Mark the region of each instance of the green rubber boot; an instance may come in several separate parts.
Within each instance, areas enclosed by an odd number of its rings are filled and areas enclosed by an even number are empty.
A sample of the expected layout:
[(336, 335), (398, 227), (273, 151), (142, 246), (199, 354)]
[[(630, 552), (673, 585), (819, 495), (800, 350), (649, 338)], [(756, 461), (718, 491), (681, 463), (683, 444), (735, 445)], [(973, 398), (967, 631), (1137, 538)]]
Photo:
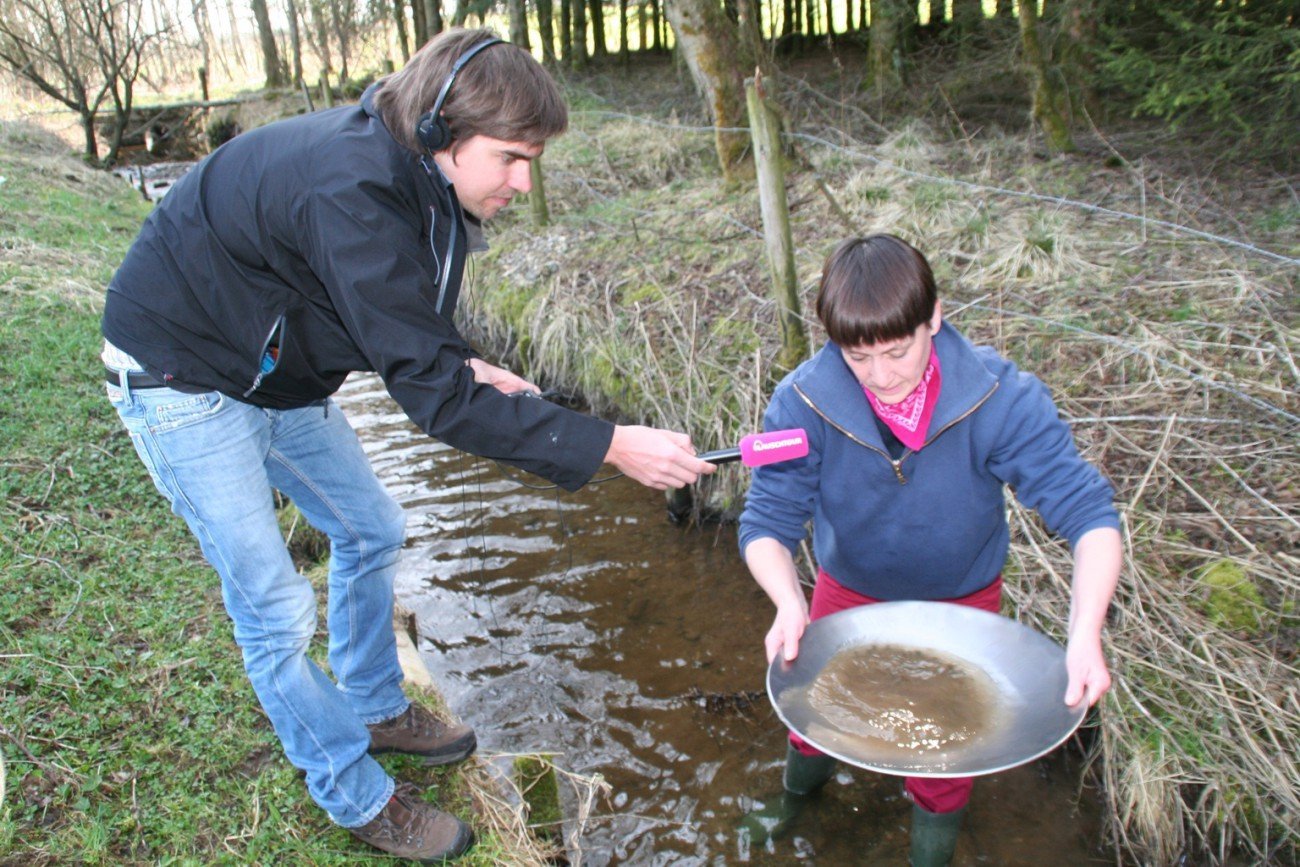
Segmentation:
[(963, 820), (966, 807), (947, 813), (932, 813), (914, 804), (912, 813), (910, 863), (914, 867), (946, 867), (952, 859), (956, 846), (957, 836)]
[(808, 757), (791, 745), (787, 749), (786, 765), (783, 780), (785, 790), (790, 793), (803, 796), (811, 795), (822, 787), (834, 773), (837, 760), (830, 756), (822, 754)]
[(740, 822), (740, 828), (752, 844), (765, 845), (769, 840), (778, 839), (785, 835), (808, 802), (810, 797), (828, 781), (835, 771), (836, 760), (826, 755), (806, 756), (789, 745), (783, 779), (784, 790), (761, 807), (746, 814)]
[(760, 807), (745, 814), (740, 821), (738, 830), (747, 838), (751, 845), (765, 846), (769, 841), (783, 838), (800, 814), (808, 800), (807, 796), (797, 795), (783, 791), (769, 799)]

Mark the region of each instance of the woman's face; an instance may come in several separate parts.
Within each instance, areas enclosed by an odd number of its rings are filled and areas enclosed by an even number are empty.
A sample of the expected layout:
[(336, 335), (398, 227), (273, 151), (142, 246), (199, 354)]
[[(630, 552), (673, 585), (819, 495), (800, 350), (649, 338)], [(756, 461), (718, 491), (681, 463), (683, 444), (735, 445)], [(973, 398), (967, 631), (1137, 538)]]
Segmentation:
[(840, 347), (843, 358), (857, 380), (883, 404), (896, 404), (902, 401), (919, 385), (930, 359), (933, 335), (938, 331), (941, 321), (941, 311), (937, 303), (931, 320), (919, 326), (912, 334), (897, 340), (852, 347)]

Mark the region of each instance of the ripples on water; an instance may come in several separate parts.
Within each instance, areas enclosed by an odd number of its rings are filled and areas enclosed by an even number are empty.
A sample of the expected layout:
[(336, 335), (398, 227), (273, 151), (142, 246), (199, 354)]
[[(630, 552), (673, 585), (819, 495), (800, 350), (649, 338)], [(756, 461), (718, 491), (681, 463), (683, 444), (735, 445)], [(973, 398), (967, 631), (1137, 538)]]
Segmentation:
[[(526, 488), (545, 481), (457, 452), (419, 433), (386, 395), (376, 377), (352, 377), (338, 397), (386, 487), (408, 512), (408, 542), (398, 577), (397, 596), (418, 615), (422, 654), (450, 707), (477, 730), (482, 753), (554, 753), (559, 767), (606, 778), (613, 794), (583, 838), (583, 864), (709, 864), (738, 863), (905, 864), (907, 804), (900, 796), (901, 779), (846, 768), (809, 809), (792, 836), (763, 850), (746, 848), (734, 831), (743, 812), (779, 792), (786, 734), (762, 694), (746, 709), (746, 697), (763, 690), (766, 667), (761, 644), (774, 612), (739, 560), (734, 527), (686, 529), (668, 523), (663, 495), (623, 478), (572, 493)], [(970, 826), (983, 830), (960, 848), (957, 863), (1040, 864), (1042, 852), (1055, 852), (1054, 863), (1087, 864), (1096, 832), (1095, 809), (1083, 820), (1071, 810), (1079, 768), (1057, 756), (977, 783)], [(745, 472), (737, 463), (719, 472)]]

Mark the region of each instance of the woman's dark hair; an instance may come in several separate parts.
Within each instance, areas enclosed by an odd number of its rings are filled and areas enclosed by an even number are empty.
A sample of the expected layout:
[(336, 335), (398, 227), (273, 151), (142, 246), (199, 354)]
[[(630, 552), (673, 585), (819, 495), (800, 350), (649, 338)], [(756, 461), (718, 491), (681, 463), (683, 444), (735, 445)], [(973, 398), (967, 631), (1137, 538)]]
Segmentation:
[[(546, 70), (526, 51), (511, 43), (501, 43), (480, 51), (459, 70), (441, 109), (452, 134), (452, 154), (458, 144), (477, 134), (505, 141), (539, 144), (567, 129), (567, 110), (560, 91)], [(374, 102), (385, 125), (398, 142), (417, 153), (425, 152), (415, 134), (420, 117), (431, 109), (456, 60), (477, 44), (500, 37), (488, 29), (451, 29), (440, 34), (415, 53), (401, 70), (383, 78)]]
[(907, 242), (887, 233), (849, 239), (839, 244), (826, 260), (816, 301), (816, 312), (830, 339), (840, 347), (855, 347), (902, 339), (932, 319), (937, 301), (937, 290), (932, 271), (925, 257)]

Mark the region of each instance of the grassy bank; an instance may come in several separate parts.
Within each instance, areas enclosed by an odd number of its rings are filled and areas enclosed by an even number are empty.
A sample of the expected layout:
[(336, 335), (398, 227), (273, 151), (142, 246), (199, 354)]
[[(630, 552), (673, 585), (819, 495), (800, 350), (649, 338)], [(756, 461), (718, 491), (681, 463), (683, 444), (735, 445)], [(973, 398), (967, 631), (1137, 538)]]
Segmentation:
[[(99, 359), (98, 315), (103, 287), (136, 231), (147, 207), (118, 179), (85, 169), (59, 143), (19, 127), (0, 125), (0, 420), (0, 750), (5, 771), (0, 796), (0, 863), (353, 863), (379, 854), (332, 825), (311, 801), (296, 771), (288, 764), (248, 684), (221, 603), (218, 582), (186, 530), (153, 488), (104, 396)], [(395, 775), (427, 786), (431, 798), (475, 824), (481, 839), (468, 864), (539, 863), (535, 845), (512, 837), (512, 817), (496, 803), (481, 766), (434, 772), (400, 756), (383, 758)]]

